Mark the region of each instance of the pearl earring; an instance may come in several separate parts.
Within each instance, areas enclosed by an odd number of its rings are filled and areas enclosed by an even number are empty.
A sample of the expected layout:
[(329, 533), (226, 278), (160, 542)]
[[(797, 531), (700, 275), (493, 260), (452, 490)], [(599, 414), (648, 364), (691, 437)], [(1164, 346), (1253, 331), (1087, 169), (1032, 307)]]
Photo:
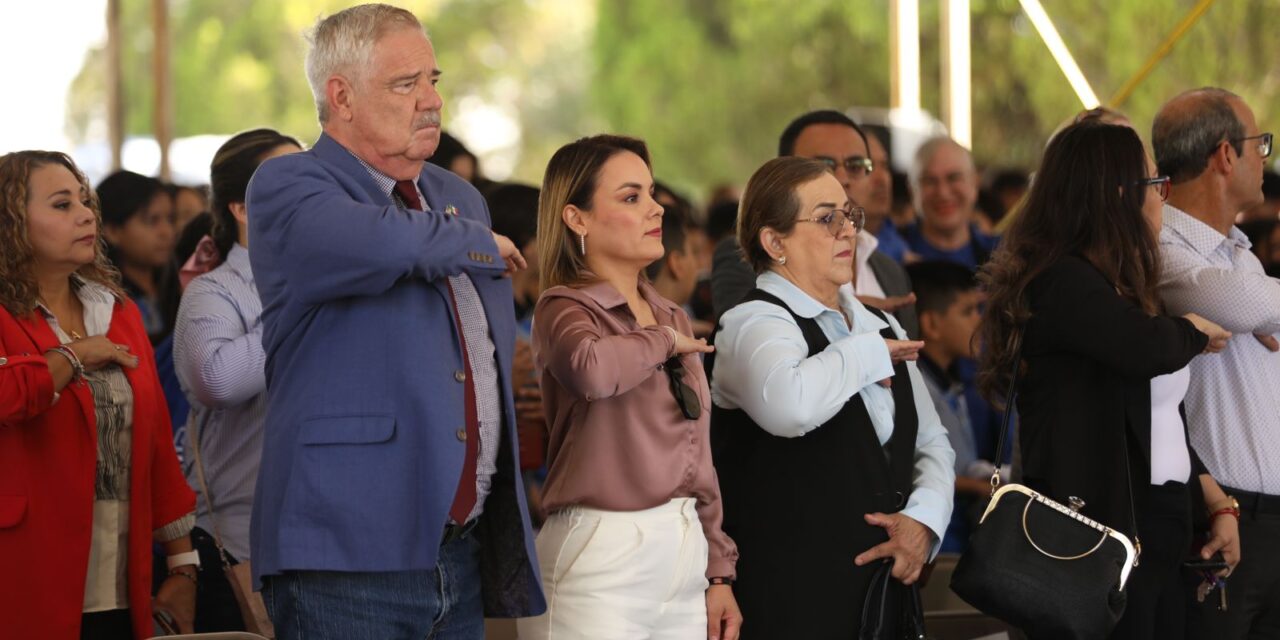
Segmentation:
[(581, 255), (585, 257), (586, 253), (586, 247), (585, 234), (579, 234), (579, 243)]
[(787, 261), (787, 260), (786, 256), (782, 256), (778, 258), (776, 258), (776, 262), (781, 265), (785, 265)]

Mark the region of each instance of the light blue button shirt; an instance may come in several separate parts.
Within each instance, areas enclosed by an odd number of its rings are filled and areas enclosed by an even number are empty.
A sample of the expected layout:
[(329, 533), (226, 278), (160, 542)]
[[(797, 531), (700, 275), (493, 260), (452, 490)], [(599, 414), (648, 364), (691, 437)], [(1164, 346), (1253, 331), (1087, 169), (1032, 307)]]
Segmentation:
[(226, 548), (238, 561), (249, 561), (249, 525), (261, 454), (266, 407), (265, 353), (262, 344), (261, 304), (249, 262), (247, 249), (237, 244), (230, 250), (223, 264), (191, 281), (182, 298), (174, 332), (174, 363), (179, 382), (191, 405), (187, 425), (177, 436), (178, 443), (187, 453), (183, 460), (183, 472), (198, 498), (197, 524), (209, 534), (214, 531), (206, 498), (199, 482), (188, 442), (189, 433), (199, 432), (200, 452), (217, 519), (217, 527)]
[[(780, 437), (798, 437), (827, 422), (857, 393), (863, 398), (880, 443), (885, 445), (893, 433), (895, 408), (891, 390), (876, 383), (894, 375), (888, 349), (879, 331), (889, 326), (904, 341), (906, 333), (891, 315), (887, 324), (858, 303), (849, 284), (840, 289), (839, 302), (844, 314), (820, 303), (780, 275), (770, 271), (758, 277), (757, 287), (779, 298), (801, 317), (814, 318), (831, 344), (821, 352), (810, 357), (802, 332), (788, 311), (768, 302), (754, 301), (736, 306), (724, 314), (716, 340), (716, 362), (711, 389), (713, 401), (721, 407), (744, 410), (759, 426)], [(909, 381), (894, 380), (894, 384), (911, 384), (919, 422), (912, 493), (902, 513), (928, 527), (936, 536), (931, 555), (936, 554), (952, 513), (954, 480), (954, 453), (921, 374), (914, 361), (907, 364)], [(853, 327), (845, 322), (846, 313)]]

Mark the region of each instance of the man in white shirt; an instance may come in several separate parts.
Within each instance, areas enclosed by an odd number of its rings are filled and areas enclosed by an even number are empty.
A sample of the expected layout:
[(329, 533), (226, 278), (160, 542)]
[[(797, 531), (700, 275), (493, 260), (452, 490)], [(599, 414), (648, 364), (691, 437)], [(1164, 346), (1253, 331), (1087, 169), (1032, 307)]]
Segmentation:
[(1238, 502), (1207, 505), (1211, 518), (1238, 518), (1242, 559), (1229, 581), (1228, 610), (1218, 611), (1218, 597), (1190, 605), (1188, 637), (1243, 638), (1280, 638), (1280, 548), (1273, 544), (1280, 536), (1280, 357), (1273, 334), (1280, 333), (1280, 281), (1267, 276), (1244, 234), (1233, 225), (1237, 213), (1262, 201), (1261, 185), (1265, 159), (1271, 152), (1272, 134), (1259, 132), (1252, 110), (1237, 96), (1221, 89), (1205, 88), (1181, 94), (1164, 105), (1153, 122), (1152, 143), (1160, 173), (1171, 177), (1172, 187), (1163, 214), (1161, 295), (1170, 315), (1197, 313), (1237, 335), (1216, 358), (1197, 358), (1190, 364), (1192, 377), (1185, 404), (1191, 443), (1221, 487)]

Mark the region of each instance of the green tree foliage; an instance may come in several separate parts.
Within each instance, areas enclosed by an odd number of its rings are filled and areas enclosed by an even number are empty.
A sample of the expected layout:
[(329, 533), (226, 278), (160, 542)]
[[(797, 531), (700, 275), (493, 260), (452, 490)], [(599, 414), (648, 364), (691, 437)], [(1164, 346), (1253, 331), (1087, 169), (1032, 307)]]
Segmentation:
[[(538, 182), (546, 157), (590, 120), (584, 98), (589, 75), (588, 36), (594, 14), (592, 5), (574, 0), (549, 0), (537, 3), (520, 0), (437, 0), (407, 4), (424, 22), (436, 46), (439, 65), (444, 72), (440, 87), (445, 100), (445, 125), (477, 102), (508, 114), (522, 129), (516, 177)], [(171, 73), (174, 90), (174, 135), (227, 134), (258, 126), (270, 126), (309, 142), (319, 134), (313, 99), (303, 70), (307, 43), (302, 36), (320, 17), (354, 4), (349, 0), (174, 0), (170, 1)], [(121, 0), (122, 60), (127, 136), (151, 135), (153, 118), (151, 0)], [(90, 51), (69, 95), (68, 126), (72, 139), (80, 141), (102, 133), (91, 129), (106, 117), (105, 55), (102, 47)]]
[[(886, 107), (888, 102), (888, 2), (884, 0), (600, 0), (595, 44), (596, 74), (591, 89), (595, 108), (615, 130), (643, 136), (651, 143), (657, 174), (683, 185), (702, 187), (725, 179), (741, 184), (759, 164), (776, 153), (776, 139), (788, 120), (813, 108)], [(1047, 135), (1082, 106), (1016, 0), (971, 0), (971, 19), (974, 152), (981, 165), (1034, 167)], [(1256, 110), (1260, 128), (1280, 128), (1280, 70), (1274, 65), (1271, 42), (1280, 24), (1280, 0), (1219, 0), (1122, 107), (1146, 139), (1154, 113), (1165, 100), (1184, 90), (1206, 85), (1223, 86), (1242, 95)], [(1104, 104), (1137, 71), (1197, 0), (1136, 0), (1102, 1), (1043, 0), (1043, 5)], [(939, 114), (939, 0), (920, 1), (922, 103), (925, 109)]]
[[(514, 177), (536, 183), (553, 149), (578, 136), (607, 131), (641, 136), (650, 143), (658, 176), (699, 195), (706, 186), (724, 181), (740, 183), (776, 150), (777, 136), (791, 118), (809, 109), (888, 105), (888, 1), (882, 0), (424, 0), (408, 4), (429, 27), (443, 71), (446, 127), (481, 107), (503, 113), (519, 126)], [(303, 71), (304, 31), (320, 16), (350, 5), (352, 0), (171, 0), (175, 135), (226, 134), (254, 126), (272, 126), (310, 141), (319, 133), (311, 97)], [(1047, 135), (1081, 106), (1016, 0), (971, 0), (974, 151), (982, 165), (1033, 167)], [(1280, 25), (1280, 0), (1219, 0), (1122, 107), (1145, 137), (1158, 105), (1178, 92), (1203, 85), (1219, 85), (1240, 93), (1256, 110), (1261, 128), (1280, 128), (1280, 69), (1274, 65), (1272, 40)], [(1197, 0), (1041, 0), (1100, 98), (1106, 102), (1142, 64)], [(150, 0), (121, 0), (128, 135), (148, 135), (152, 119)], [(84, 140), (105, 112), (104, 55), (91, 51), (71, 93), (68, 125), (74, 139)], [(920, 1), (922, 106), (939, 113), (939, 0)]]

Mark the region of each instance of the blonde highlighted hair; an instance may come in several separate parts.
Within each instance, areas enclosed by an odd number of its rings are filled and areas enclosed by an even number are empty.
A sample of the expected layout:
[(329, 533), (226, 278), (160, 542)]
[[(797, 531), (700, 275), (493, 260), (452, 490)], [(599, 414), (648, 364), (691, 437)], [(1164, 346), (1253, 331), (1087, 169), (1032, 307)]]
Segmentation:
[(95, 215), (97, 235), (94, 261), (82, 266), (75, 272), (83, 278), (104, 285), (119, 298), (125, 298), (119, 283), (119, 273), (106, 258), (106, 247), (102, 232), (102, 218), (97, 196), (84, 175), (67, 155), (57, 152), (28, 150), (9, 153), (0, 157), (0, 305), (17, 318), (33, 312), (39, 300), (39, 288), (33, 269), (35, 259), (27, 222), (30, 193), (30, 179), (35, 170), (45, 166), (58, 165), (70, 171), (80, 184), (82, 195)]
[(605, 163), (615, 155), (625, 152), (635, 153), (651, 168), (649, 152), (645, 143), (639, 139), (613, 135), (598, 135), (579, 139), (560, 148), (552, 157), (547, 166), (538, 203), (538, 222), (537, 239), (540, 263), (541, 286), (544, 290), (553, 286), (581, 284), (587, 280), (585, 258), (580, 249), (581, 240), (563, 221), (563, 210), (570, 205), (589, 212), (600, 173)]

